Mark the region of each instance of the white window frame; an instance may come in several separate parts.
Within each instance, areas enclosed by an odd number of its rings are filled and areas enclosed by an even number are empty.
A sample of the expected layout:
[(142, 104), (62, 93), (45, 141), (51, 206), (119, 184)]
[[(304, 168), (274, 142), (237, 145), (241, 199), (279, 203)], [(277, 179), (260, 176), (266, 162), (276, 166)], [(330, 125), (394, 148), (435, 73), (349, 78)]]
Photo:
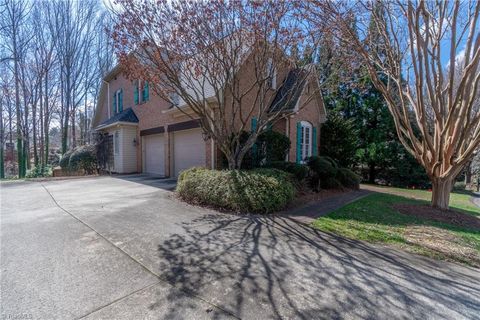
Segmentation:
[(301, 152), (301, 162), (305, 164), (305, 159), (312, 156), (313, 146), (312, 147), (313, 141), (313, 128), (312, 124), (306, 121), (301, 121), (301, 146), (300, 144)]

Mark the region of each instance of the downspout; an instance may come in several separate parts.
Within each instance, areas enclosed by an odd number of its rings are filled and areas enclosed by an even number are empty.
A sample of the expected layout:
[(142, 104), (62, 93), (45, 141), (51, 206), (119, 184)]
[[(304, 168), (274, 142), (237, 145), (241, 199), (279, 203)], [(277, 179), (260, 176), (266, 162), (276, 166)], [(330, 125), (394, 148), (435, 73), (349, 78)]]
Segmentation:
[(108, 118), (112, 117), (111, 116), (111, 112), (110, 99), (110, 95), (109, 82), (108, 82), (103, 79), (102, 80), (103, 82), (107, 84), (107, 102)]

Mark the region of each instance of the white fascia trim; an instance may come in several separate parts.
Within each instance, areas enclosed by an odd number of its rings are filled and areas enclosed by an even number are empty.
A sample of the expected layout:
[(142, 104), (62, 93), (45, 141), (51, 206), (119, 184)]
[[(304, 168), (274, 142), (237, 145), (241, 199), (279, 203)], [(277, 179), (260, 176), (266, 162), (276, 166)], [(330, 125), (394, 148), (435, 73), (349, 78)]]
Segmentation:
[(102, 130), (108, 128), (116, 126), (138, 126), (138, 123), (126, 122), (121, 121), (117, 122), (114, 122), (114, 123), (102, 126), (98, 126), (93, 130), (99, 131), (97, 130)]

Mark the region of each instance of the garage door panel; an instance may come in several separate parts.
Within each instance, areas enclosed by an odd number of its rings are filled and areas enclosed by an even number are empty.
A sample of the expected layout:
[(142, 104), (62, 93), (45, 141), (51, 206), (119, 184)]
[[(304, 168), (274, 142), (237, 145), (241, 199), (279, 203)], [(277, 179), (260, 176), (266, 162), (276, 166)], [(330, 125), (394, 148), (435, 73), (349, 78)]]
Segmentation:
[(206, 158), (205, 141), (203, 140), (202, 133), (200, 129), (191, 130), (179, 131), (174, 133), (174, 173), (176, 177), (182, 171), (189, 168), (197, 166), (206, 166)]
[(164, 138), (162, 133), (158, 135), (149, 135), (144, 137), (144, 172), (148, 173), (161, 175), (165, 175), (165, 167), (164, 163), (165, 157)]

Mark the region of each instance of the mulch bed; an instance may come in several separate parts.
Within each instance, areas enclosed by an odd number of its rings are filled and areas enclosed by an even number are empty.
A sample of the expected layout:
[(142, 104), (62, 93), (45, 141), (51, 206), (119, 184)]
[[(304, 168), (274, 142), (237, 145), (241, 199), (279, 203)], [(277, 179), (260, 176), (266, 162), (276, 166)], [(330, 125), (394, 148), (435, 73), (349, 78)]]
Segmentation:
[(401, 203), (393, 205), (394, 208), (403, 214), (438, 222), (466, 228), (480, 231), (480, 218), (464, 213), (458, 211), (450, 210), (442, 210), (431, 207), (428, 205), (421, 205), (403, 204)]

